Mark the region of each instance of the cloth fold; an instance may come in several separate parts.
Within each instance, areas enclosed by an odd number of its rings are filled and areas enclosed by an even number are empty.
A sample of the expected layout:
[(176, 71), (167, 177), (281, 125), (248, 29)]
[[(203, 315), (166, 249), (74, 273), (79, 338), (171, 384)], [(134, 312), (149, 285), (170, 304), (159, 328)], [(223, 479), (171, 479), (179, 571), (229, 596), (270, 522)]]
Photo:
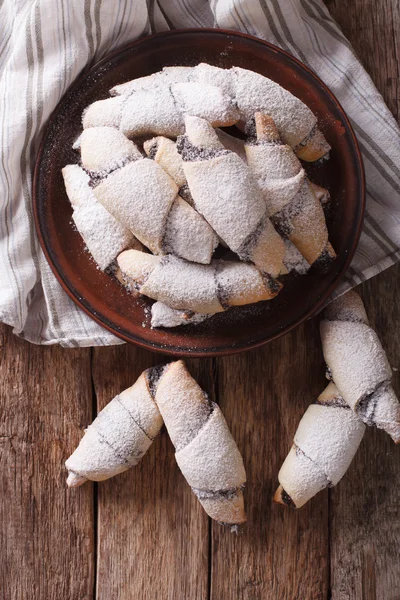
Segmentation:
[(66, 90), (78, 75), (113, 50), (144, 35), (175, 28), (214, 27), (242, 31), (269, 41), (290, 52), (314, 70), (335, 94), (351, 119), (363, 154), (367, 181), (367, 213), (358, 248), (348, 273), (335, 294), (340, 294), (391, 266), (400, 259), (400, 133), (398, 125), (354, 53), (351, 46), (320, 0), (148, 0), (105, 2), (101, 0), (75, 0), (69, 3), (62, 0), (4, 0), (0, 5), (0, 96), (2, 100), (0, 111), (0, 138), (1, 148), (0, 183), (0, 320), (12, 326), (15, 333), (34, 343), (49, 344), (58, 343), (67, 347), (116, 344), (122, 342), (94, 322), (69, 299), (53, 275), (41, 251), (35, 231), (31, 205), (32, 175), (37, 150), (48, 118)]

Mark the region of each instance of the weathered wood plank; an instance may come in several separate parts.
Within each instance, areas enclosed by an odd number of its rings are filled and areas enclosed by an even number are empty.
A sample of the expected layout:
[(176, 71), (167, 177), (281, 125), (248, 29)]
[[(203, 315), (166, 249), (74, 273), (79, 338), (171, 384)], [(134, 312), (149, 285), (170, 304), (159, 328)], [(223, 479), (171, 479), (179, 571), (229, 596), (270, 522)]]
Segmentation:
[(91, 421), (90, 349), (65, 350), (59, 347), (40, 348), (23, 341), (12, 335), (10, 328), (0, 324), (0, 467), (2, 483), (0, 497), (0, 598), (15, 600), (42, 600), (52, 598), (91, 600), (94, 591), (93, 492), (90, 485), (73, 492), (66, 490), (66, 473), (63, 463), (77, 443), (80, 436), (80, 429)]
[[(400, 596), (400, 541), (399, 518), (400, 449), (383, 432), (368, 430), (353, 464), (343, 480), (331, 493), (330, 513), (331, 525), (331, 566), (332, 600), (398, 600)], [(393, 0), (358, 0), (351, 2), (336, 0), (327, 3), (332, 14), (337, 20), (355, 48), (361, 59), (394, 115), (400, 119), (400, 64), (399, 60), (400, 36), (400, 4)], [(400, 315), (398, 304), (400, 289), (400, 269), (397, 265), (362, 286), (362, 292), (371, 323), (375, 326), (393, 366), (399, 368), (400, 344), (398, 338)], [(397, 370), (394, 374), (395, 389), (400, 393), (400, 379)]]
[[(368, 428), (361, 446), (350, 469), (338, 486), (331, 491), (330, 515), (331, 519), (331, 564), (332, 600), (398, 600), (400, 596), (400, 510), (400, 446), (396, 446), (386, 433)], [(398, 335), (400, 320), (400, 309), (397, 300), (400, 293), (400, 267), (395, 267), (362, 286), (362, 293), (371, 323), (376, 328), (393, 367), (400, 369), (400, 341)], [(400, 371), (394, 371), (394, 387), (400, 394)]]
[[(98, 485), (98, 557), (97, 600), (163, 600), (190, 599), (203, 600), (207, 599), (208, 575), (208, 519), (179, 471), (174, 458), (174, 449), (164, 429), (139, 465), (133, 469)], [(147, 352), (131, 346), (94, 350), (93, 375), (99, 410), (116, 394), (133, 383), (143, 370), (155, 364), (167, 362), (167, 358)], [(212, 396), (213, 392), (212, 361), (197, 361), (187, 362), (192, 373)]]
[(316, 322), (309, 322), (297, 330), (259, 350), (219, 360), (217, 373), (220, 404), (244, 457), (248, 480), (245, 495), (248, 513), (248, 522), (238, 537), (217, 525), (212, 525), (212, 567), (211, 600), (263, 600), (267, 598), (290, 600), (295, 598), (320, 599), (328, 597), (328, 497), (325, 491), (298, 512), (272, 503), (279, 469), (291, 445), (297, 423), (307, 406), (324, 387), (324, 369)]

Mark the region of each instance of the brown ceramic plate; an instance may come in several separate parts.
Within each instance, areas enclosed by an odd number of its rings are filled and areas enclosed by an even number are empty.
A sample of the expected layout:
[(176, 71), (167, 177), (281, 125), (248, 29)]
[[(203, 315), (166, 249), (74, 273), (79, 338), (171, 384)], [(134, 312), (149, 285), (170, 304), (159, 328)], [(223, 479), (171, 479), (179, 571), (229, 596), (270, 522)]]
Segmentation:
[[(318, 311), (335, 288), (348, 266), (356, 248), (362, 225), (365, 187), (362, 161), (353, 130), (341, 106), (325, 85), (306, 67), (290, 55), (270, 44), (247, 35), (220, 30), (201, 29), (167, 32), (139, 40), (105, 58), (79, 79), (63, 98), (49, 122), (36, 164), (34, 184), (34, 210), (39, 239), (52, 269), (65, 290), (76, 303), (96, 321), (122, 339), (153, 350), (184, 356), (214, 356), (233, 353), (256, 347), (285, 333)], [(320, 165), (307, 165), (307, 170), (313, 181), (328, 188), (332, 197), (331, 216), (328, 220), (330, 238), (339, 256), (326, 275), (287, 276), (284, 288), (276, 299), (247, 307), (235, 309), (196, 326), (151, 330), (145, 302), (135, 300), (111, 277), (99, 271), (85, 250), (80, 236), (71, 226), (71, 208), (64, 189), (61, 168), (67, 164), (78, 162), (78, 155), (70, 148), (81, 130), (81, 116), (84, 108), (93, 101), (107, 97), (109, 89), (117, 84), (155, 72), (168, 65), (194, 65), (200, 62), (205, 62), (222, 67), (240, 66), (266, 75), (303, 100), (317, 115), (320, 127), (332, 147), (330, 160)]]

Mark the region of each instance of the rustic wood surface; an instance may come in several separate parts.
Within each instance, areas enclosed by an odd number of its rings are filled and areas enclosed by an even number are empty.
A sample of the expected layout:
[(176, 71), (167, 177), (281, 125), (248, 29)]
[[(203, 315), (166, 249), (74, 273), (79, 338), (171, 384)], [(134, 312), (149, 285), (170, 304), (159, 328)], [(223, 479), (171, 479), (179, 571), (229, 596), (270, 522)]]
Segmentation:
[[(300, 415), (324, 385), (322, 356), (316, 319), (263, 348), (238, 356), (212, 360), (189, 360), (189, 368), (212, 397), (218, 400), (242, 452), (249, 481), (246, 491), (249, 525), (237, 536), (210, 522), (185, 483), (174, 461), (172, 446), (164, 430), (137, 468), (100, 484), (87, 484), (76, 490), (66, 490), (63, 463), (77, 443), (83, 429), (112, 396), (132, 383), (142, 370), (165, 359), (131, 346), (91, 349), (38, 348), (14, 337), (8, 327), (0, 326), (0, 468), (2, 485), (0, 495), (0, 598), (6, 600), (95, 600), (259, 600), (269, 598), (276, 600), (400, 600), (400, 451), (383, 432), (369, 430), (349, 471), (337, 488), (321, 493), (299, 512), (271, 505), (278, 469), (288, 450)], [(400, 116), (399, 77), (400, 17), (398, 0), (326, 0), (331, 13), (341, 25), (396, 117)], [(372, 323), (376, 327), (393, 366), (399, 368), (400, 267), (393, 267), (360, 288)], [(395, 372), (394, 387), (400, 393), (400, 372)]]

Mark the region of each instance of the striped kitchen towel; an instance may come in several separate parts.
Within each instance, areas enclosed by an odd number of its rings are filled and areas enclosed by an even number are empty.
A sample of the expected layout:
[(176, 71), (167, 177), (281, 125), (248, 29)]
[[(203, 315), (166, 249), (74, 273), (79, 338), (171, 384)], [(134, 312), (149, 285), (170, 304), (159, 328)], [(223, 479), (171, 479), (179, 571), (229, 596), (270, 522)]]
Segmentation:
[(216, 27), (242, 31), (267, 40), (289, 51), (315, 71), (336, 95), (349, 115), (358, 138), (365, 162), (368, 195), (365, 224), (356, 255), (339, 292), (343, 292), (394, 264), (400, 257), (400, 143), (399, 128), (367, 74), (360, 64), (349, 43), (320, 0), (174, 0), (117, 0), (113, 2), (98, 0), (4, 0), (0, 4), (0, 130), (1, 134), (0, 253), (0, 320), (13, 326), (14, 332), (32, 342), (46, 344), (59, 343), (67, 347), (116, 344), (121, 342), (99, 326), (75, 306), (58, 284), (41, 252), (35, 232), (31, 207), (32, 173), (38, 147), (47, 119), (68, 87), (80, 72), (120, 46), (141, 36), (171, 28)]

